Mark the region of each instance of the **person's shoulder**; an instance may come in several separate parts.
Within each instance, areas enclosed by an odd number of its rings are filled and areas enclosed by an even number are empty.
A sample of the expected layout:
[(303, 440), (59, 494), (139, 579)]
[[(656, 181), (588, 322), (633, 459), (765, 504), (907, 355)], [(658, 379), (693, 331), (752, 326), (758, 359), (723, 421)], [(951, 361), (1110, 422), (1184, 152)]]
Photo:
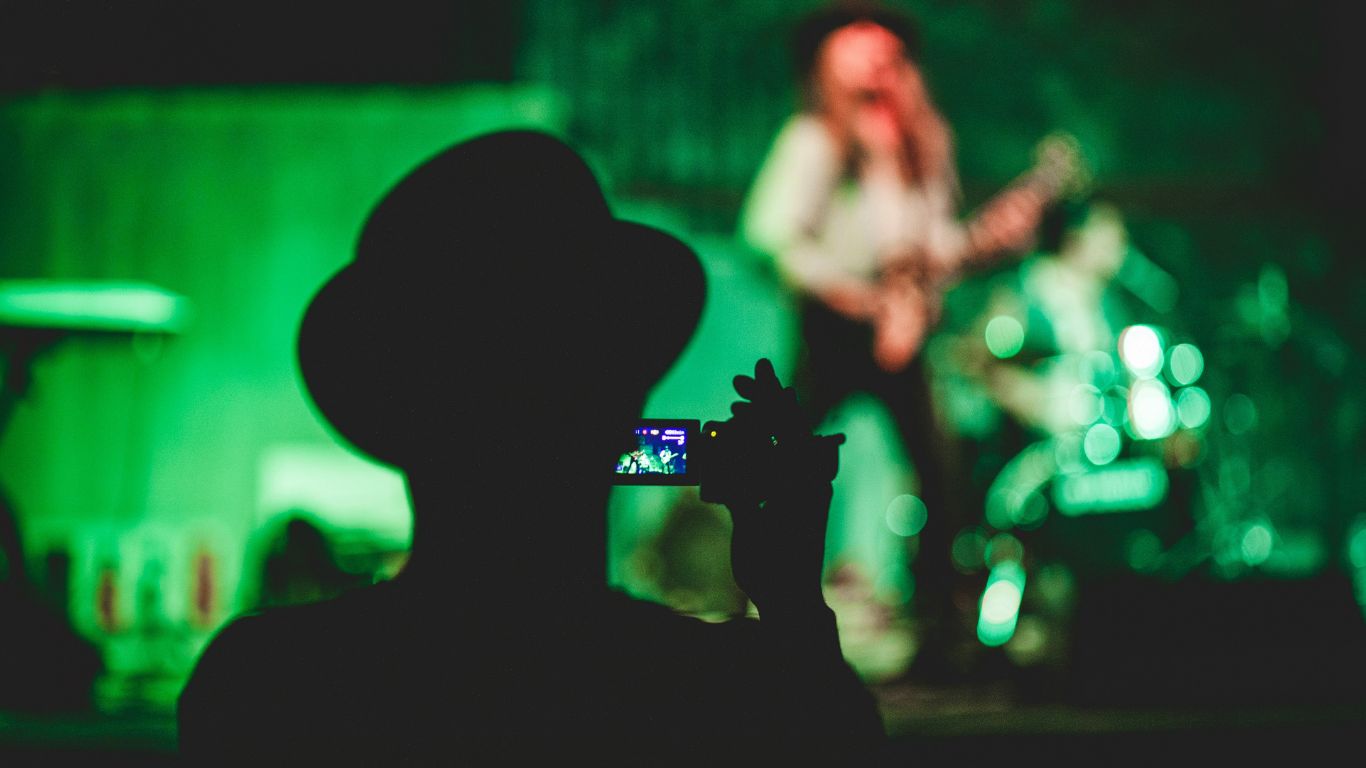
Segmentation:
[(249, 611), (230, 620), (219, 629), (206, 645), (195, 666), (186, 689), (188, 694), (243, 682), (261, 673), (276, 660), (289, 655), (289, 647), (298, 645), (302, 640), (297, 630), (308, 625), (301, 615), (310, 613), (305, 606)]
[(779, 142), (816, 146), (833, 146), (833, 141), (829, 130), (823, 120), (814, 114), (807, 112), (797, 112), (787, 117), (777, 133)]
[(377, 588), (365, 588), (321, 602), (263, 608), (243, 613), (226, 623), (210, 640), (195, 667), (194, 678), (240, 679), (255, 675), (275, 675), (286, 669), (299, 673), (308, 663), (323, 662), (321, 651), (348, 643), (361, 641), (359, 628), (378, 625), (367, 615), (374, 610), (375, 597), (370, 592)]
[(366, 614), (374, 600), (358, 593), (318, 603), (273, 607), (241, 614), (224, 624), (205, 646), (181, 692), (177, 706), (182, 748), (198, 753), (229, 748), (227, 741), (245, 739), (240, 732), (235, 737), (230, 731), (248, 727), (261, 734), (274, 733), (272, 723), (301, 722), (310, 712), (325, 711), (346, 699), (337, 683), (349, 663), (365, 655), (359, 651), (373, 642), (378, 630), (367, 632), (362, 628), (383, 626), (383, 621)]

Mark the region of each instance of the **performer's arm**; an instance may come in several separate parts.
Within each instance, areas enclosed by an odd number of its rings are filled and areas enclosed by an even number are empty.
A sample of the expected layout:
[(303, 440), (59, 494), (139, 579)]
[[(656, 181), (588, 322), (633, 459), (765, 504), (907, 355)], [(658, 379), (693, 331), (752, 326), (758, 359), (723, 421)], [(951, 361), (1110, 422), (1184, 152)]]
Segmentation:
[(1032, 244), (1034, 234), (1047, 206), (1066, 194), (1068, 190), (1086, 186), (1088, 175), (1076, 139), (1062, 133), (1045, 137), (1036, 148), (1036, 161), (1032, 167), (986, 203), (969, 222), (967, 228), (968, 236), (963, 261), (965, 267), (972, 268), (1026, 251)]
[(792, 118), (780, 131), (762, 165), (746, 199), (741, 214), (741, 230), (744, 240), (752, 247), (772, 257), (780, 277), (793, 291), (818, 298), (847, 316), (865, 320), (873, 314), (877, 297), (874, 283), (849, 275), (824, 247), (819, 238), (829, 206), (841, 182), (844, 161), (823, 123), (816, 117), (803, 115)]
[(1045, 207), (1051, 198), (1048, 191), (1034, 184), (1020, 184), (1003, 190), (990, 200), (967, 224), (963, 263), (966, 268), (976, 268), (1025, 251), (1029, 248)]

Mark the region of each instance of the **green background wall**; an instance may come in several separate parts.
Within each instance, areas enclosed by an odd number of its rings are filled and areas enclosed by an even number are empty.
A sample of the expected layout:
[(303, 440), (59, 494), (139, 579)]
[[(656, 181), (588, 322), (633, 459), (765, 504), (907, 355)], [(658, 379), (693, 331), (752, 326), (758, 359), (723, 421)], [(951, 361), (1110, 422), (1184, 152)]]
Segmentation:
[[(171, 691), (212, 625), (187, 627), (165, 653), (138, 634), (138, 584), (158, 583), (166, 620), (180, 626), (188, 615), (191, 556), (208, 546), (218, 566), (216, 621), (249, 599), (252, 549), (269, 516), (314, 503), (328, 507), (344, 547), (402, 549), (406, 529), (396, 480), (338, 447), (308, 408), (292, 368), (292, 332), (309, 294), (347, 257), (362, 216), (384, 188), (420, 159), (460, 137), (504, 125), (541, 125), (570, 139), (599, 171), (617, 212), (673, 230), (698, 247), (714, 290), (696, 340), (650, 401), (654, 414), (725, 415), (729, 377), (767, 353), (785, 374), (792, 364), (791, 310), (763, 262), (732, 239), (739, 202), (771, 136), (796, 102), (785, 47), (789, 24), (815, 2), (685, 0), (651, 3), (530, 0), (416, 20), (459, 29), (452, 36), (414, 36), (423, 63), (377, 76), (355, 68), (296, 67), (289, 76), (253, 68), (231, 83), (178, 82), (154, 57), (126, 81), (74, 74), (52, 86), (31, 77), (0, 102), (0, 279), (146, 280), (187, 296), (192, 322), (177, 337), (66, 339), (37, 360), (35, 385), (0, 442), (0, 477), (24, 528), (30, 568), (41, 587), (64, 594), (77, 629), (101, 640), (115, 669), (163, 668)], [(1235, 526), (1261, 518), (1309, 548), (1283, 575), (1366, 565), (1361, 464), (1363, 308), (1357, 217), (1347, 216), (1351, 176), (1336, 67), (1343, 46), (1330, 47), (1331, 13), (1279, 3), (943, 2), (898, 2), (921, 20), (927, 76), (956, 133), (967, 209), (1025, 168), (1035, 139), (1056, 128), (1077, 134), (1094, 169), (1096, 194), (1124, 211), (1136, 247), (1180, 286), (1175, 303), (1154, 317), (1202, 347), (1216, 411), (1236, 395), (1256, 404), (1256, 429), (1234, 433), (1215, 420), (1195, 511)], [(887, 427), (877, 408), (857, 402), (840, 424), (852, 434), (847, 456), (872, 457), (841, 478), (831, 550), (871, 563), (899, 591), (901, 546), (882, 524), (881, 508), (852, 502), (892, 494), (898, 456), (884, 449)], [(636, 588), (627, 560), (677, 500), (669, 492), (634, 489), (613, 498), (612, 578)], [(126, 643), (95, 628), (92, 590), (102, 562), (118, 562)], [(963, 330), (979, 305), (987, 274), (954, 291), (944, 331)], [(46, 564), (53, 548), (71, 552), (69, 585)], [(352, 477), (348, 502), (316, 488)], [(333, 37), (326, 52), (344, 62), (346, 40)], [(1225, 577), (1258, 575), (1235, 562)], [(296, 41), (298, 62), (314, 50)], [(152, 560), (170, 575), (147, 575)]]

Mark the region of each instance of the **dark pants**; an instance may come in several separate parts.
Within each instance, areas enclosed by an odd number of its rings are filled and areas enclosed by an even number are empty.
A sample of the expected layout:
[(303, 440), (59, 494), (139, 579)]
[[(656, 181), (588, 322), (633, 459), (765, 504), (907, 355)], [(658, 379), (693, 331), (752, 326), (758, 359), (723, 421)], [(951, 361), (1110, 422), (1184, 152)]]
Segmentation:
[(793, 382), (800, 399), (818, 426), (830, 411), (855, 392), (866, 392), (878, 398), (888, 409), (899, 434), (902, 447), (919, 480), (918, 493), (928, 512), (926, 524), (920, 533), (912, 570), (915, 578), (914, 603), (918, 618), (927, 620), (932, 627), (948, 629), (953, 617), (952, 588), (956, 575), (951, 558), (952, 539), (967, 521), (962, 511), (965, 485), (954, 481), (958, 466), (948, 438), (936, 418), (929, 378), (920, 354), (904, 369), (893, 374), (880, 369), (872, 358), (872, 326), (845, 318), (816, 301), (804, 301), (800, 309), (803, 344)]

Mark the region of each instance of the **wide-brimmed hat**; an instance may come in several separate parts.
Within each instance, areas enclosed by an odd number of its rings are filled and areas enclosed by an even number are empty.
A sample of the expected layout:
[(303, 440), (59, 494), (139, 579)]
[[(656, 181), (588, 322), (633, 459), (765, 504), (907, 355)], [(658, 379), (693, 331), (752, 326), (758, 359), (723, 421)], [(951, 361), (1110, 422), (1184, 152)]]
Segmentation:
[(535, 130), (490, 133), (452, 146), (420, 164), (383, 195), (364, 223), (353, 260), (323, 284), (305, 311), (298, 333), (298, 358), (302, 379), (318, 410), (344, 439), (381, 461), (403, 465), (410, 449), (424, 450), (432, 432), (464, 418), (485, 416), (490, 403), (518, 398), (558, 403), (591, 386), (619, 387), (624, 398), (637, 397), (667, 372), (694, 332), (706, 295), (704, 271), (694, 251), (679, 239), (652, 227), (615, 218), (596, 179), (584, 160), (560, 139)]

